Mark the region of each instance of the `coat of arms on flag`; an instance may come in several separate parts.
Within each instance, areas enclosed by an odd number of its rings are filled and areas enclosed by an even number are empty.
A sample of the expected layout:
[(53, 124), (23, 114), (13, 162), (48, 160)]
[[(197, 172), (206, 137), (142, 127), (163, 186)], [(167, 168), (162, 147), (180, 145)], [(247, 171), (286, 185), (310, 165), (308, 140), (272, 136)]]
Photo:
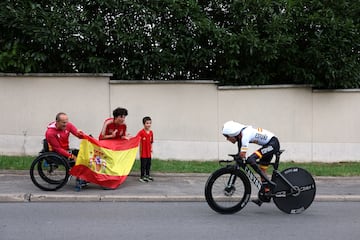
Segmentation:
[(109, 188), (116, 188), (125, 181), (133, 166), (139, 146), (140, 138), (138, 137), (134, 137), (127, 140), (97, 140), (89, 136), (85, 135), (83, 140), (81, 142), (80, 147), (75, 166), (70, 170), (70, 174), (92, 183), (94, 183)]

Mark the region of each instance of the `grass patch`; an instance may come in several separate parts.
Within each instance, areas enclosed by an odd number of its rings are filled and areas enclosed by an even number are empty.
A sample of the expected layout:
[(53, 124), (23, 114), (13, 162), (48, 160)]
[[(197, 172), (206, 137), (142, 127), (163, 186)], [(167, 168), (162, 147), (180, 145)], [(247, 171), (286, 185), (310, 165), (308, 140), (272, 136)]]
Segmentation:
[(315, 176), (360, 176), (360, 162), (349, 162), (327, 163), (321, 163), (317, 162), (305, 163), (285, 162), (280, 164), (280, 169), (285, 169), (292, 166), (295, 166), (303, 168), (307, 170)]
[[(322, 163), (314, 162), (308, 163), (286, 162), (281, 162), (279, 169), (282, 170), (294, 166), (303, 168), (307, 170), (315, 176), (360, 176), (360, 162), (351, 162), (329, 163)], [(152, 172), (175, 173), (210, 173), (221, 167), (217, 161), (190, 161), (168, 160), (163, 160), (153, 159), (151, 170)], [(19, 170), (29, 170), (31, 164), (35, 157), (36, 156), (0, 156), (0, 169)], [(140, 171), (140, 161), (136, 160), (132, 171)], [(272, 171), (269, 168), (268, 172)]]
[(20, 170), (29, 170), (32, 162), (35, 158), (36, 157), (28, 156), (4, 156), (0, 155), (0, 169)]
[[(210, 173), (214, 171), (220, 167), (219, 163), (218, 162), (210, 161), (206, 162), (200, 161), (190, 161), (168, 160), (162, 160), (154, 159), (152, 160), (151, 171), (153, 172), (157, 172), (180, 173)], [(139, 170), (140, 172), (140, 161), (136, 160), (134, 165), (133, 170)]]

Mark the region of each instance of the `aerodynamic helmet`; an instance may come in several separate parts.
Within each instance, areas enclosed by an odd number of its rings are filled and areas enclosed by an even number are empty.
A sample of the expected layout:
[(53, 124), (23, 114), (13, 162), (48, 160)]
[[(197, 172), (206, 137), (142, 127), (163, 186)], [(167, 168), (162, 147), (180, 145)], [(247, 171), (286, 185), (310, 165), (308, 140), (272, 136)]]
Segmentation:
[(240, 134), (241, 130), (246, 127), (246, 126), (236, 122), (232, 121), (228, 121), (223, 125), (222, 134), (226, 137), (234, 137)]

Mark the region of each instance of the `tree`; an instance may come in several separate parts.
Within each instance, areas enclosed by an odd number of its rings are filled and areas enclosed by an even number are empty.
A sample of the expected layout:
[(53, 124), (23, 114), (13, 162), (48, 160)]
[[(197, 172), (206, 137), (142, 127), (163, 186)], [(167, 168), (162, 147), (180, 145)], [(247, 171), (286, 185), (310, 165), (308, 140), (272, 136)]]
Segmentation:
[(352, 88), (360, 86), (359, 59), (360, 46), (359, 25), (360, 3), (356, 1), (342, 0), (335, 1), (307, 0), (298, 1), (292, 0), (271, 1), (267, 0), (240, 0), (236, 1), (222, 0), (126, 0), (122, 1), (106, 0), (57, 0), (51, 1), (5, 0), (0, 3), (0, 28), (2, 35), (0, 42), (0, 71), (25, 73), (30, 72), (87, 72), (91, 73), (112, 72), (115, 79), (143, 79), (174, 80), (211, 79), (219, 81), (223, 85), (274, 84), (311, 84), (320, 88)]

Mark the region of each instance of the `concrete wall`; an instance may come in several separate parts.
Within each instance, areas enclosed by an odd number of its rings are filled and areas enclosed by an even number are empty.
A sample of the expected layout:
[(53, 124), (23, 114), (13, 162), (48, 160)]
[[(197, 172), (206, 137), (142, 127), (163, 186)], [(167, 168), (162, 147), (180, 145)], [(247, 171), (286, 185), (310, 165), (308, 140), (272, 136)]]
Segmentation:
[(312, 159), (317, 160), (343, 161), (352, 160), (360, 161), (360, 131), (359, 126), (360, 120), (360, 109), (359, 105), (360, 101), (360, 90), (349, 90), (345, 91), (338, 90), (336, 91), (314, 91), (313, 96), (313, 118)]
[(219, 128), (217, 103), (218, 101), (216, 85), (212, 82), (184, 82), (180, 83), (172, 82), (153, 82), (111, 81), (111, 107), (124, 106), (129, 109), (129, 115), (127, 121), (130, 133), (135, 134), (143, 127), (142, 122), (142, 118), (147, 115), (152, 116), (154, 136), (156, 143), (154, 146), (154, 156), (163, 159), (173, 158), (178, 159), (214, 159), (218, 158), (218, 152)]
[[(6, 74), (0, 78), (0, 154), (7, 154), (12, 155), (16, 154), (33, 155), (37, 153), (41, 148), (40, 144), (44, 136), (48, 123), (55, 120), (55, 115), (60, 111), (66, 112), (69, 116), (70, 120), (79, 128), (86, 132), (92, 133), (100, 128), (105, 116), (109, 115), (109, 75), (97, 75), (80, 74), (76, 75), (60, 74), (12, 75)], [(78, 141), (72, 138), (76, 145)]]
[[(280, 138), (281, 144), (286, 151), (283, 155), (284, 160), (305, 161), (326, 161), (330, 162), (347, 161), (359, 161), (360, 134), (356, 127), (360, 116), (357, 104), (360, 100), (360, 90), (317, 91), (308, 86), (221, 87), (211, 81), (183, 81), (179, 82), (165, 81), (123, 81), (109, 80), (111, 74), (90, 75), (86, 74), (46, 74), (16, 75), (2, 74), (0, 78), (0, 122), (0, 154), (20, 154), (35, 155), (40, 149), (40, 144), (48, 123), (53, 120), (57, 112), (65, 111), (75, 125), (86, 132), (98, 136), (104, 119), (111, 116), (113, 108), (126, 107), (130, 113), (126, 120), (130, 134), (135, 135), (142, 127), (142, 118), (147, 115), (152, 117), (155, 137), (154, 150), (154, 157), (162, 159), (203, 160), (212, 160), (226, 157), (227, 153), (235, 153), (237, 150), (235, 145), (225, 141), (220, 132), (223, 123), (228, 120), (234, 120), (246, 124), (271, 130)], [(72, 146), (77, 147), (79, 142), (76, 138), (72, 138)]]
[[(281, 157), (285, 159), (301, 161), (308, 161), (312, 160), (311, 156), (312, 134), (312, 89), (307, 86), (273, 86), (269, 87), (224, 87), (219, 89), (220, 94), (219, 107), (220, 123), (224, 122), (228, 119), (238, 120), (244, 124), (265, 128), (275, 133), (280, 139), (281, 145), (286, 151)], [(225, 145), (220, 149), (227, 149)]]

